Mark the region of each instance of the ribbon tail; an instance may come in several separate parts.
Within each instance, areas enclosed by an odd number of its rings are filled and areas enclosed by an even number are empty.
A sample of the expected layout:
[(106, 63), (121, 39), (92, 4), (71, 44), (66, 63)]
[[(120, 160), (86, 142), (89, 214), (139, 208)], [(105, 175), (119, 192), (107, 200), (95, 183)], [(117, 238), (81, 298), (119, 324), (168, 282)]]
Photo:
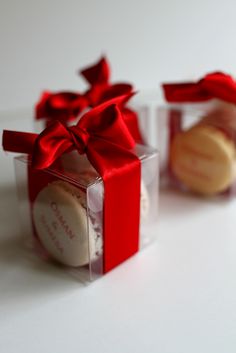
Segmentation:
[(22, 132), (12, 131), (8, 130), (4, 130), (3, 132), (2, 141), (3, 150), (11, 152), (22, 153), (31, 154), (33, 151), (33, 147), (38, 134)]
[(208, 100), (212, 98), (213, 98), (211, 93), (204, 89), (201, 82), (197, 83), (191, 83), (169, 84), (163, 84), (162, 86), (164, 93), (166, 101), (172, 103), (170, 102), (175, 103), (194, 102), (199, 102)]
[(163, 84), (162, 86), (164, 93), (165, 98), (167, 102), (177, 103), (192, 102), (203, 102), (211, 99), (216, 98), (229, 102), (234, 103), (236, 102), (236, 81), (229, 75), (225, 74), (221, 72), (215, 72), (205, 75), (203, 78), (196, 82), (189, 82), (177, 83)]

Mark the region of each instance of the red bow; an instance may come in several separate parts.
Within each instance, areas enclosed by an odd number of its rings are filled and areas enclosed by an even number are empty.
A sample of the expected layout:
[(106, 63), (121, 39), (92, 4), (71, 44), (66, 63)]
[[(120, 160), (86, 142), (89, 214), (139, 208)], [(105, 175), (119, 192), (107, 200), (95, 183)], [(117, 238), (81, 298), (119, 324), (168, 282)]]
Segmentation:
[(132, 85), (127, 83), (110, 84), (110, 68), (106, 59), (102, 58), (97, 64), (81, 71), (81, 74), (91, 86), (84, 94), (81, 94), (73, 92), (62, 92), (52, 93), (47, 91), (43, 92), (41, 97), (35, 108), (36, 119), (46, 119), (47, 126), (54, 120), (58, 120), (65, 123), (75, 120), (83, 110), (89, 107), (94, 107), (109, 100), (120, 96), (127, 95), (127, 99), (120, 102), (120, 107), (124, 121), (125, 121), (133, 137), (137, 143), (142, 143), (143, 141), (138, 124), (138, 116), (134, 111), (126, 107), (125, 104), (132, 95)]
[(211, 99), (216, 98), (232, 103), (236, 104), (236, 81), (229, 75), (219, 72), (215, 72), (206, 75), (205, 77), (200, 80), (196, 82), (177, 83), (169, 84), (163, 84), (162, 86), (164, 91), (165, 97), (168, 102), (197, 102), (206, 101)]
[(40, 99), (35, 108), (36, 112), (36, 119), (59, 120), (63, 122), (72, 121), (77, 118), (80, 113), (87, 107), (87, 99), (82, 95), (78, 93), (72, 92), (61, 92), (53, 93), (46, 91), (44, 91)]
[[(32, 155), (32, 162), (34, 167), (41, 169), (47, 168), (64, 153), (76, 148), (80, 154), (85, 153), (93, 166), (103, 178), (105, 191), (104, 212), (104, 272), (108, 271), (131, 256), (138, 250), (139, 236), (140, 190), (140, 160), (129, 150), (134, 147), (135, 143), (126, 126), (122, 117), (122, 113), (112, 100), (101, 105), (93, 109), (84, 115), (80, 120), (78, 124), (72, 127), (66, 127), (58, 121), (54, 122), (39, 135), (35, 134), (11, 131), (4, 131), (3, 136), (3, 148), (8, 151), (28, 153)], [(125, 99), (128, 97), (121, 97), (117, 100)]]
[(81, 70), (80, 73), (91, 86), (85, 94), (85, 96), (88, 100), (89, 106), (93, 107), (107, 100), (126, 94), (130, 94), (133, 89), (131, 84), (127, 83), (122, 83), (112, 84), (108, 81), (110, 81), (110, 69), (109, 64), (105, 57), (102, 57), (99, 62), (94, 65), (87, 68)]
[(90, 87), (84, 95), (86, 98), (90, 107), (94, 107), (106, 101), (119, 96), (124, 95), (128, 95), (129, 98), (125, 101), (121, 101), (120, 108), (122, 112), (123, 118), (127, 125), (133, 137), (137, 143), (143, 143), (143, 141), (140, 130), (138, 124), (138, 117), (136, 113), (132, 110), (126, 107), (125, 104), (132, 95), (133, 88), (131, 84), (127, 83), (118, 83), (114, 84), (110, 83), (110, 67), (108, 62), (106, 58), (102, 57), (95, 65), (91, 66), (80, 71), (80, 73), (90, 85)]

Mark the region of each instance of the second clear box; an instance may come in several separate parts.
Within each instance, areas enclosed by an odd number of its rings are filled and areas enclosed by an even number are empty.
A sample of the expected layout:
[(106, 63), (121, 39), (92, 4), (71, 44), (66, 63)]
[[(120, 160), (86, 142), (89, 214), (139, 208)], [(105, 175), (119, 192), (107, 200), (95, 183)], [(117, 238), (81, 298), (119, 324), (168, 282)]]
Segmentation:
[(226, 195), (235, 195), (236, 177), (236, 109), (235, 105), (216, 100), (212, 100), (205, 103), (166, 105), (158, 108), (158, 135), (161, 165), (160, 166), (162, 184), (174, 186), (184, 191), (191, 191), (205, 196)]

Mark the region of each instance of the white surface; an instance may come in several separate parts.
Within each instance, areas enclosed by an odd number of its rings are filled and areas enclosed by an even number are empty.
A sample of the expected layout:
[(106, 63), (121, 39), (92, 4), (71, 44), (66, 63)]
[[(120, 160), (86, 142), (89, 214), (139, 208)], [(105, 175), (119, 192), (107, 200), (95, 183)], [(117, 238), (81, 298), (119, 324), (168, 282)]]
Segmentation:
[[(0, 353), (63, 353), (67, 352), (106, 353), (145, 353), (235, 353), (236, 345), (236, 201), (226, 201), (210, 202), (169, 192), (161, 194), (159, 225), (157, 229), (158, 242), (107, 275), (88, 286), (81, 285), (67, 274), (36, 259), (30, 259), (21, 244), (17, 212), (17, 205), (11, 154), (7, 156), (1, 152), (0, 157), (1, 180), (0, 185)], [(31, 128), (28, 119), (10, 121), (2, 120), (0, 126), (25, 130)]]
[(38, 98), (42, 89), (79, 89), (85, 86), (75, 73), (78, 69), (98, 59), (102, 53), (107, 54), (111, 62), (113, 80), (128, 80), (134, 83), (137, 89), (156, 88), (160, 81), (197, 78), (209, 71), (220, 70), (236, 74), (236, 43), (234, 36), (236, 29), (235, 19), (236, 7), (235, 0), (218, 1), (214, 0), (138, 0), (19, 0), (0, 0), (0, 41), (1, 45), (0, 72), (0, 110), (33, 105)]

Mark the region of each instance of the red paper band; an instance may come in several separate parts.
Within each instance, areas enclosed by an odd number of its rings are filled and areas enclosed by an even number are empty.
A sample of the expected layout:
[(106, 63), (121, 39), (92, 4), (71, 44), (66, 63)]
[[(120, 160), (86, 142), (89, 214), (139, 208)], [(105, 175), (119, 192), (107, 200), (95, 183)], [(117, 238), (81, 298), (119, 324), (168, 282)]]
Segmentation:
[(196, 82), (174, 83), (167, 84), (163, 84), (162, 87), (164, 91), (165, 99), (169, 102), (199, 102), (206, 101), (211, 99), (216, 98), (220, 99), (224, 101), (236, 104), (236, 81), (229, 75), (219, 72), (214, 72), (207, 75), (200, 80)]
[(107, 102), (91, 110), (82, 117), (78, 124), (72, 127), (66, 127), (58, 121), (54, 122), (39, 135), (21, 132), (9, 131), (4, 131), (3, 136), (3, 149), (10, 151), (27, 153), (32, 156), (32, 164), (34, 168), (41, 169), (45, 169), (51, 166), (62, 154), (75, 149), (81, 154), (85, 153), (91, 163), (101, 176), (104, 182), (105, 195), (104, 204), (104, 272), (107, 272), (125, 260), (138, 251), (139, 235), (140, 193), (140, 160), (129, 150), (134, 147), (135, 143), (127, 128), (121, 113), (118, 107), (110, 102)]

